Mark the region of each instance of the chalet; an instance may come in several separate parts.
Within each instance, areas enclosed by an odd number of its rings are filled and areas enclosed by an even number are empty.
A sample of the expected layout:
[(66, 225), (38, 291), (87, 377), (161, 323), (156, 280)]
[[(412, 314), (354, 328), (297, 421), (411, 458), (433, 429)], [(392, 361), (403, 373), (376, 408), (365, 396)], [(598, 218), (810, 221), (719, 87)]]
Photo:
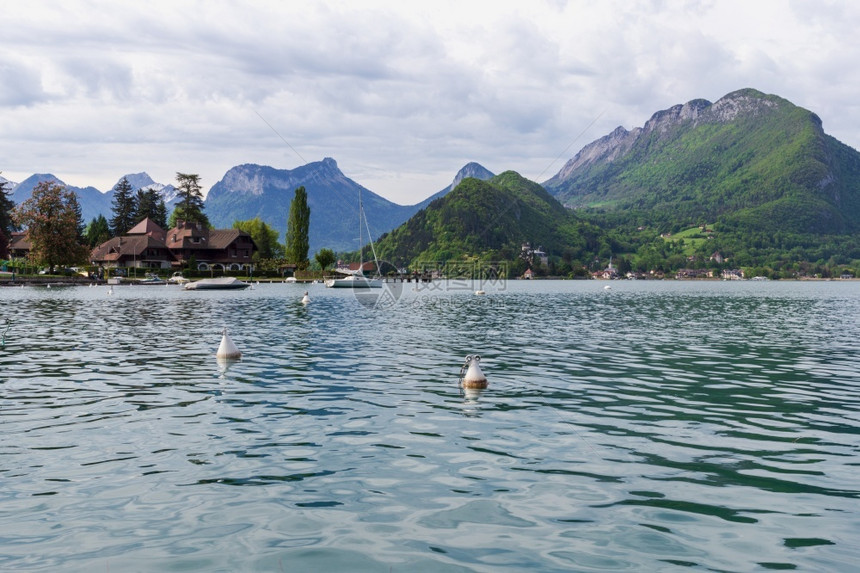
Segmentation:
[(722, 271), (722, 278), (725, 280), (744, 280), (744, 275), (743, 270), (737, 269), (727, 269)]
[(112, 238), (93, 249), (90, 257), (92, 264), (107, 267), (139, 268), (150, 269), (169, 269), (176, 264), (177, 259), (164, 242), (165, 232), (162, 228), (148, 218), (135, 225), (126, 235)]
[(722, 264), (725, 260), (721, 253), (717, 251), (716, 251), (710, 256), (709, 260), (715, 262), (719, 264)]
[(27, 232), (23, 231), (24, 232), (12, 232), (10, 241), (8, 247), (8, 255), (10, 259), (26, 259), (29, 255), (31, 248), (31, 244), (29, 240)]
[(533, 279), (534, 275), (533, 269), (529, 268), (528, 268), (524, 273), (522, 277), (524, 279)]
[(209, 229), (202, 223), (179, 221), (176, 227), (166, 232), (166, 246), (176, 258), (176, 266), (185, 266), (192, 257), (196, 260), (198, 270), (226, 270), (235, 271), (253, 268), (252, 257), (257, 248), (250, 235), (246, 232), (235, 229)]
[(94, 249), (91, 255), (92, 264), (108, 267), (128, 267), (154, 269), (167, 269), (184, 266), (193, 257), (197, 262), (197, 270), (228, 270), (235, 271), (252, 268), (252, 255), (257, 249), (249, 234), (235, 229), (209, 229), (198, 223), (179, 222), (175, 228), (166, 231), (149, 219), (144, 219), (124, 236), (112, 238)]

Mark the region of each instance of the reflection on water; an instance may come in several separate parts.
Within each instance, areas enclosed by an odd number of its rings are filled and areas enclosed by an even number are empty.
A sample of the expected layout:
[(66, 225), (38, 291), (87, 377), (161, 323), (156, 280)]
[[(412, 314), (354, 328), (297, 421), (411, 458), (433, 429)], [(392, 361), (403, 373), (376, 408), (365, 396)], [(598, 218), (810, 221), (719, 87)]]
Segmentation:
[[(720, 570), (782, 569), (851, 570), (860, 555), (854, 540), (860, 507), (857, 474), (860, 420), (860, 290), (855, 283), (612, 283), (588, 281), (497, 284), (482, 298), (465, 289), (402, 290), (395, 303), (375, 311), (342, 290), (312, 289), (310, 304), (302, 305), (302, 285), (258, 285), (249, 291), (195, 293), (152, 287), (38, 289), (0, 289), (0, 304), (11, 325), (0, 355), (0, 526), (0, 570), (515, 571), (659, 570), (674, 565)], [(477, 353), (491, 386), (482, 392), (462, 391), (456, 381), (464, 356)], [(244, 357), (225, 364), (214, 357), (224, 326)]]

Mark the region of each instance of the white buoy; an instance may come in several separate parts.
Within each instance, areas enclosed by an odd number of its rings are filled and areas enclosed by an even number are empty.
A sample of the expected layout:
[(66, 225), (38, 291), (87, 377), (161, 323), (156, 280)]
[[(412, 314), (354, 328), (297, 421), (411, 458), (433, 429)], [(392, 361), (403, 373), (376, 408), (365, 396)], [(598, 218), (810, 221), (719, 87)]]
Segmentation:
[(231, 359), (233, 360), (240, 359), (242, 354), (231, 340), (227, 333), (227, 329), (225, 327), (222, 332), (222, 339), (216, 354), (217, 358)]
[(310, 301), (309, 295), (308, 291), (305, 291), (303, 298), (301, 300), (302, 304), (308, 304)]
[(607, 285), (605, 287), (604, 285), (604, 290), (611, 290), (611, 286)]
[(476, 389), (482, 389), (487, 388), (488, 384), (487, 379), (479, 367), (480, 356), (476, 355), (467, 355), (465, 361), (464, 368), (467, 370), (461, 380), (461, 384), (463, 388)]
[(486, 294), (487, 293), (483, 290), (477, 290), (476, 292), (475, 290), (475, 295), (481, 296)]

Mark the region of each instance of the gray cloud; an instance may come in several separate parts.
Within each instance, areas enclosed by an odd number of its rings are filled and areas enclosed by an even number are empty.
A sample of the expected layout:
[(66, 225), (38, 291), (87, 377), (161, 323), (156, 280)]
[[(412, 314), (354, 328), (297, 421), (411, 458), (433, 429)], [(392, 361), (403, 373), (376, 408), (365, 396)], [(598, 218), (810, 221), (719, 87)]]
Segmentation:
[(475, 159), (495, 171), (513, 169), (537, 178), (567, 147), (571, 156), (582, 146), (621, 125), (630, 128), (643, 124), (653, 112), (695, 98), (715, 99), (743, 86), (778, 94), (821, 115), (828, 132), (856, 148), (860, 111), (854, 101), (857, 88), (851, 73), (860, 48), (852, 29), (860, 8), (846, 3), (810, 3), (785, 0), (698, 2), (672, 0), (649, 2), (438, 2), (425, 6), (382, 0), (307, 3), (159, 1), (121, 5), (116, 3), (34, 0), (6, 16), (0, 46), (0, 105), (4, 118), (0, 171), (14, 180), (47, 170), (74, 184), (109, 188), (122, 174), (146, 170), (159, 181), (170, 182), (177, 170), (201, 173), (205, 185), (212, 185), (234, 164), (253, 162), (291, 168), (302, 162), (269, 127), (269, 123), (308, 161), (334, 156), (345, 173), (372, 189), (398, 201), (413, 203), (444, 187), (463, 163)]

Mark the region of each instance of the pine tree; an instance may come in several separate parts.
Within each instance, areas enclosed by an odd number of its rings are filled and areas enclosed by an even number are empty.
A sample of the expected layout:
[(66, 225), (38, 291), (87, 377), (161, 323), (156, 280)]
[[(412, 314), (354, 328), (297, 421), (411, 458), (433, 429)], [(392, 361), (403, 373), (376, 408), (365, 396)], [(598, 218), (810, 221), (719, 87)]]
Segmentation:
[(137, 206), (135, 219), (139, 222), (148, 218), (163, 228), (166, 228), (167, 222), (167, 209), (163, 198), (157, 190), (151, 188), (144, 190), (142, 189), (137, 191)]
[(159, 197), (159, 201), (157, 203), (154, 214), (152, 218), (161, 228), (166, 229), (168, 219), (167, 208), (163, 197)]
[(199, 182), (199, 175), (195, 174), (185, 174), (177, 172), (176, 179), (178, 183), (177, 190), (180, 200), (175, 209), (172, 219), (195, 223), (202, 223), (206, 226), (209, 226), (209, 220), (203, 212), (204, 205), (202, 191)]
[(301, 186), (295, 190), (295, 195), (290, 205), (286, 238), (286, 259), (290, 262), (296, 264), (299, 269), (306, 269), (309, 263), (308, 257), (309, 243), (308, 235), (309, 231), (310, 209), (307, 203), (307, 194), (305, 188)]
[(5, 259), (8, 255), (8, 246), (11, 239), (11, 234), (15, 229), (15, 225), (12, 219), (12, 214), (14, 207), (14, 203), (11, 199), (7, 190), (8, 181), (0, 181), (0, 257)]
[(114, 196), (112, 202), (112, 206), (113, 216), (110, 221), (110, 229), (114, 237), (126, 234), (138, 221), (135, 220), (136, 208), (136, 203), (132, 186), (125, 177), (114, 186)]
[(31, 244), (30, 259), (36, 264), (47, 266), (51, 274), (57, 265), (73, 265), (86, 261), (87, 250), (80, 240), (82, 225), (79, 202), (75, 193), (56, 183), (45, 181), (35, 187), (30, 198), (25, 201), (15, 209), (14, 216), (17, 224), (27, 229), (27, 235)]
[(94, 248), (108, 240), (111, 237), (109, 225), (107, 219), (101, 214), (97, 217), (92, 219), (85, 232), (85, 239), (86, 243), (90, 248)]

